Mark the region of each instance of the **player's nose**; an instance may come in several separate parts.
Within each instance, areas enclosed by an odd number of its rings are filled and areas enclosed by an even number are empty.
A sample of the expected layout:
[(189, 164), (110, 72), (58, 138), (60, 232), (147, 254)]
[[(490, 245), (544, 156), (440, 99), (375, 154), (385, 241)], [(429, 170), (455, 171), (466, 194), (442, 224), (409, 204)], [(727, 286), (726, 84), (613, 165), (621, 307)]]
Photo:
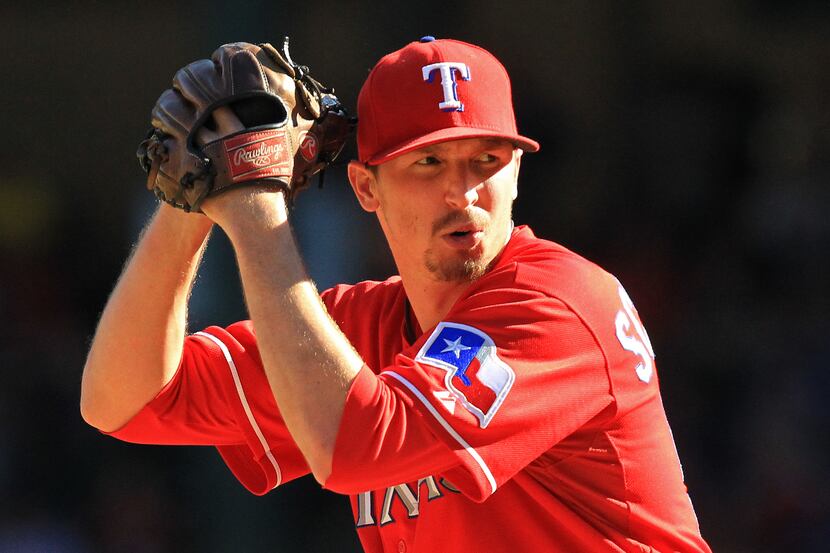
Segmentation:
[(452, 167), (445, 176), (445, 200), (452, 208), (463, 209), (476, 204), (479, 200), (479, 191), (483, 183), (477, 175), (463, 164), (457, 164)]

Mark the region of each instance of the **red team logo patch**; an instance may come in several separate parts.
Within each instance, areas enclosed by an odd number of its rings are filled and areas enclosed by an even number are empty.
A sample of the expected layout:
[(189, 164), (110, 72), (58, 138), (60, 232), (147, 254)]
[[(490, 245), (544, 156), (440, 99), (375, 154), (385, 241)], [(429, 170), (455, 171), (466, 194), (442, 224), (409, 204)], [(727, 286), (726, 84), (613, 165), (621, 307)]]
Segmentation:
[(515, 372), (497, 356), (496, 347), (492, 339), (482, 331), (466, 325), (441, 322), (416, 356), (415, 361), (435, 366), (446, 371), (445, 386), (465, 408), (478, 418), (480, 427), (485, 428), (494, 416), (510, 390), (515, 379)]
[(271, 129), (269, 130), (246, 133), (229, 138), (223, 143), (233, 183), (269, 177), (276, 177), (291, 178), (291, 158), (285, 145), (285, 129)]

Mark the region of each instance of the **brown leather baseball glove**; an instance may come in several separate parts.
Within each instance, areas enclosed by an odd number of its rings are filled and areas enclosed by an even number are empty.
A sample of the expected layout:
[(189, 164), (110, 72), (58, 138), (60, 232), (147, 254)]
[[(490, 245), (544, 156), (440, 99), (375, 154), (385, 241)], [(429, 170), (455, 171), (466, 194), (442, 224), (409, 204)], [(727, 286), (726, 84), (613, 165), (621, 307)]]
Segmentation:
[[(152, 128), (136, 152), (141, 165), (148, 174), (147, 187), (161, 199), (178, 208), (199, 212), (203, 200), (230, 187), (252, 184), (282, 188), (289, 198), (308, 185), (310, 177), (326, 167), (340, 152), (354, 125), (332, 91), (310, 77), (308, 68), (294, 63), (288, 52), (287, 37), (280, 52), (269, 44), (232, 43), (221, 46), (207, 59), (196, 61), (179, 70), (174, 76), (172, 88), (162, 93), (152, 111)], [(230, 107), (245, 129), (206, 143), (198, 139), (200, 129), (218, 130), (213, 111), (222, 106)]]

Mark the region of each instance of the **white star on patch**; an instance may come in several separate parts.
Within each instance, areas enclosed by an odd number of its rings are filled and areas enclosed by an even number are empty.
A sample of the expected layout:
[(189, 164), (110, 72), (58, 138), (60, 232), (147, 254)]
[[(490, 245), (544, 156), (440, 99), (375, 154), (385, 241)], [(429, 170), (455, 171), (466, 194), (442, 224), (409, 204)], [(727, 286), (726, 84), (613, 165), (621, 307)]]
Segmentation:
[(466, 350), (470, 350), (471, 347), (461, 344), (461, 337), (459, 336), (454, 342), (444, 338), (446, 346), (441, 352), (442, 353), (450, 352), (455, 354), (457, 359), (460, 358), (460, 352)]

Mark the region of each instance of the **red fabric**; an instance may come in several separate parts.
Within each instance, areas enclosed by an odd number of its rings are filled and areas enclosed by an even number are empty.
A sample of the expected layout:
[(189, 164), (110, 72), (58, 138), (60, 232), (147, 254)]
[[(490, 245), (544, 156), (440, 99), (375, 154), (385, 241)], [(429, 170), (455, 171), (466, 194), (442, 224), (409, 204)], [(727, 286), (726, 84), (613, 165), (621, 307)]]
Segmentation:
[[(516, 376), (505, 394), (485, 428), (472, 408), (492, 405), (491, 397), (466, 407), (452, 389), (462, 379), (422, 357), (435, 329), (414, 337), (406, 337), (406, 298), (399, 278), (337, 287), (323, 293), (324, 303), (366, 363), (349, 391), (327, 488), (351, 495), (358, 534), (367, 553), (405, 549), (409, 552), (462, 551), (512, 552), (518, 550), (556, 552), (593, 551), (711, 551), (701, 537), (682, 479), (681, 469), (661, 401), (656, 374), (645, 382), (635, 370), (643, 359), (622, 344), (635, 339), (634, 324), (619, 324), (623, 307), (619, 284), (611, 275), (558, 245), (535, 238), (527, 227), (519, 227), (492, 270), (472, 284), (444, 321), (476, 330), (459, 343), (478, 332), (492, 340), (495, 354)], [(189, 337), (177, 378), (115, 437), (145, 442), (183, 443), (218, 443), (230, 468), (254, 493), (263, 493), (277, 480), (264, 449), (251, 426), (221, 348), (203, 336)], [(263, 373), (250, 323), (238, 323), (227, 330), (208, 328), (230, 351), (251, 411), (281, 469), (283, 482), (308, 471), (285, 429)], [(472, 365), (464, 376), (473, 379), (484, 365)]]

